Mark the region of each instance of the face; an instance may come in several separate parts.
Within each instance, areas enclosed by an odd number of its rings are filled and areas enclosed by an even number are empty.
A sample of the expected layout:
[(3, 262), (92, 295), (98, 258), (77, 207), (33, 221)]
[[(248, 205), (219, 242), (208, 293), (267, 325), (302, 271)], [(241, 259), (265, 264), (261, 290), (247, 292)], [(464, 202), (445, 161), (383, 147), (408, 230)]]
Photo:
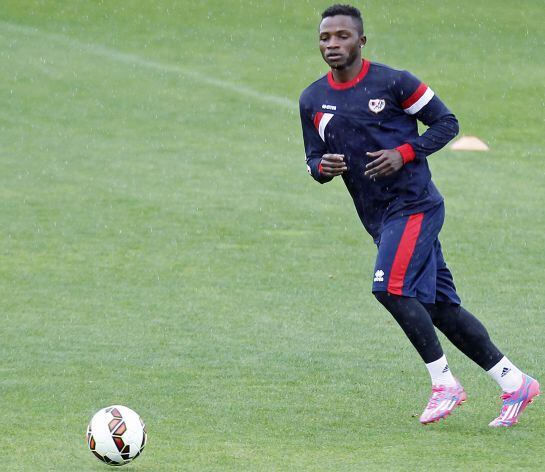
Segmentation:
[(319, 31), (319, 44), (320, 50), (324, 59), (329, 66), (334, 69), (342, 70), (350, 66), (356, 61), (361, 59), (361, 55), (360, 50), (366, 42), (366, 37), (359, 34), (357, 23), (351, 16), (340, 15), (324, 18), (320, 24)]

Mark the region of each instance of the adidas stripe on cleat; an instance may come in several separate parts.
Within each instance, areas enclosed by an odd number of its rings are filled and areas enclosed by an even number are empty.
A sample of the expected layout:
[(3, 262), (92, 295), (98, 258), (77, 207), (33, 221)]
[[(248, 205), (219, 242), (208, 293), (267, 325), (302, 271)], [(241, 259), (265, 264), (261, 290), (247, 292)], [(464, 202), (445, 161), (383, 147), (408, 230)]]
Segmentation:
[(458, 406), (468, 398), (462, 386), (457, 382), (456, 386), (450, 387), (443, 385), (436, 385), (432, 386), (432, 392), (427, 406), (420, 418), (420, 422), (423, 424), (427, 424), (439, 421), (440, 419), (445, 418)]
[(494, 427), (507, 427), (515, 425), (518, 421), (520, 415), (533, 400), (533, 398), (540, 394), (540, 388), (539, 384), (536, 380), (525, 374), (523, 374), (523, 381), (521, 387), (516, 391), (509, 393), (505, 393), (500, 396), (503, 401), (502, 409), (499, 416), (490, 422), (489, 426)]

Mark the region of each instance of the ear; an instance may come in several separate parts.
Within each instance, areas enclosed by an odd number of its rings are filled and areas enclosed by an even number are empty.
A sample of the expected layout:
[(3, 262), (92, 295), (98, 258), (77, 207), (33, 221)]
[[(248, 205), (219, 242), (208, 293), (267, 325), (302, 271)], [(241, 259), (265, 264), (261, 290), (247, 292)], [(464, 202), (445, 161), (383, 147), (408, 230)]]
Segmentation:
[(365, 45), (367, 41), (367, 39), (365, 35), (362, 35), (360, 38), (360, 48), (363, 48)]

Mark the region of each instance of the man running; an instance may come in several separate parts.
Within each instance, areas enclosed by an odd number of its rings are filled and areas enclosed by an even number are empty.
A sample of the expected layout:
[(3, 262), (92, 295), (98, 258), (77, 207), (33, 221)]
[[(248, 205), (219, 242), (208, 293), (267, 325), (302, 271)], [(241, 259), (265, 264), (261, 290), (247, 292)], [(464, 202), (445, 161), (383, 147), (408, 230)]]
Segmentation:
[[(462, 306), (450, 272), (444, 260), (438, 236), (444, 221), (443, 197), (432, 182), (427, 157), (447, 144), (459, 132), (457, 119), (429, 87), (407, 71), (401, 71), (362, 58), (361, 52), (366, 43), (360, 10), (348, 5), (334, 5), (323, 11), (319, 29), (319, 48), (331, 71), (305, 89), (300, 98), (300, 111), (308, 172), (321, 184), (341, 175), (353, 200), (361, 222), (373, 238), (378, 250), (374, 271), (372, 291), (376, 298), (395, 318), (425, 363), (431, 377), (432, 394), (419, 422), (425, 424), (435, 422), (447, 416), (466, 399), (466, 392), (451, 372), (434, 327), (442, 331), (455, 346), (486, 371), (503, 388), (503, 406), (499, 415), (489, 426), (512, 426), (539, 391), (539, 383), (521, 371), (504, 356), (492, 342), (485, 327)], [(427, 126), (426, 132), (419, 136), (417, 120)]]

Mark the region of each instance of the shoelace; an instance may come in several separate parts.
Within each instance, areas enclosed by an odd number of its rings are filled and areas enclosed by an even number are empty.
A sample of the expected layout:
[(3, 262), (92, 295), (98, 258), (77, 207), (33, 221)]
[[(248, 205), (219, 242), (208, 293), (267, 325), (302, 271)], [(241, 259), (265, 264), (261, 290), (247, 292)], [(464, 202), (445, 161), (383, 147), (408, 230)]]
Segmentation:
[(427, 409), (431, 409), (437, 407), (438, 403), (441, 398), (441, 393), (445, 391), (445, 387), (443, 386), (432, 386), (432, 394), (428, 403), (428, 405)]
[(504, 393), (500, 396), (503, 401), (504, 401), (502, 408), (502, 410), (500, 416), (503, 416), (511, 405), (512, 404), (504, 402), (507, 401), (505, 400), (510, 400), (515, 392), (511, 392), (513, 393)]

